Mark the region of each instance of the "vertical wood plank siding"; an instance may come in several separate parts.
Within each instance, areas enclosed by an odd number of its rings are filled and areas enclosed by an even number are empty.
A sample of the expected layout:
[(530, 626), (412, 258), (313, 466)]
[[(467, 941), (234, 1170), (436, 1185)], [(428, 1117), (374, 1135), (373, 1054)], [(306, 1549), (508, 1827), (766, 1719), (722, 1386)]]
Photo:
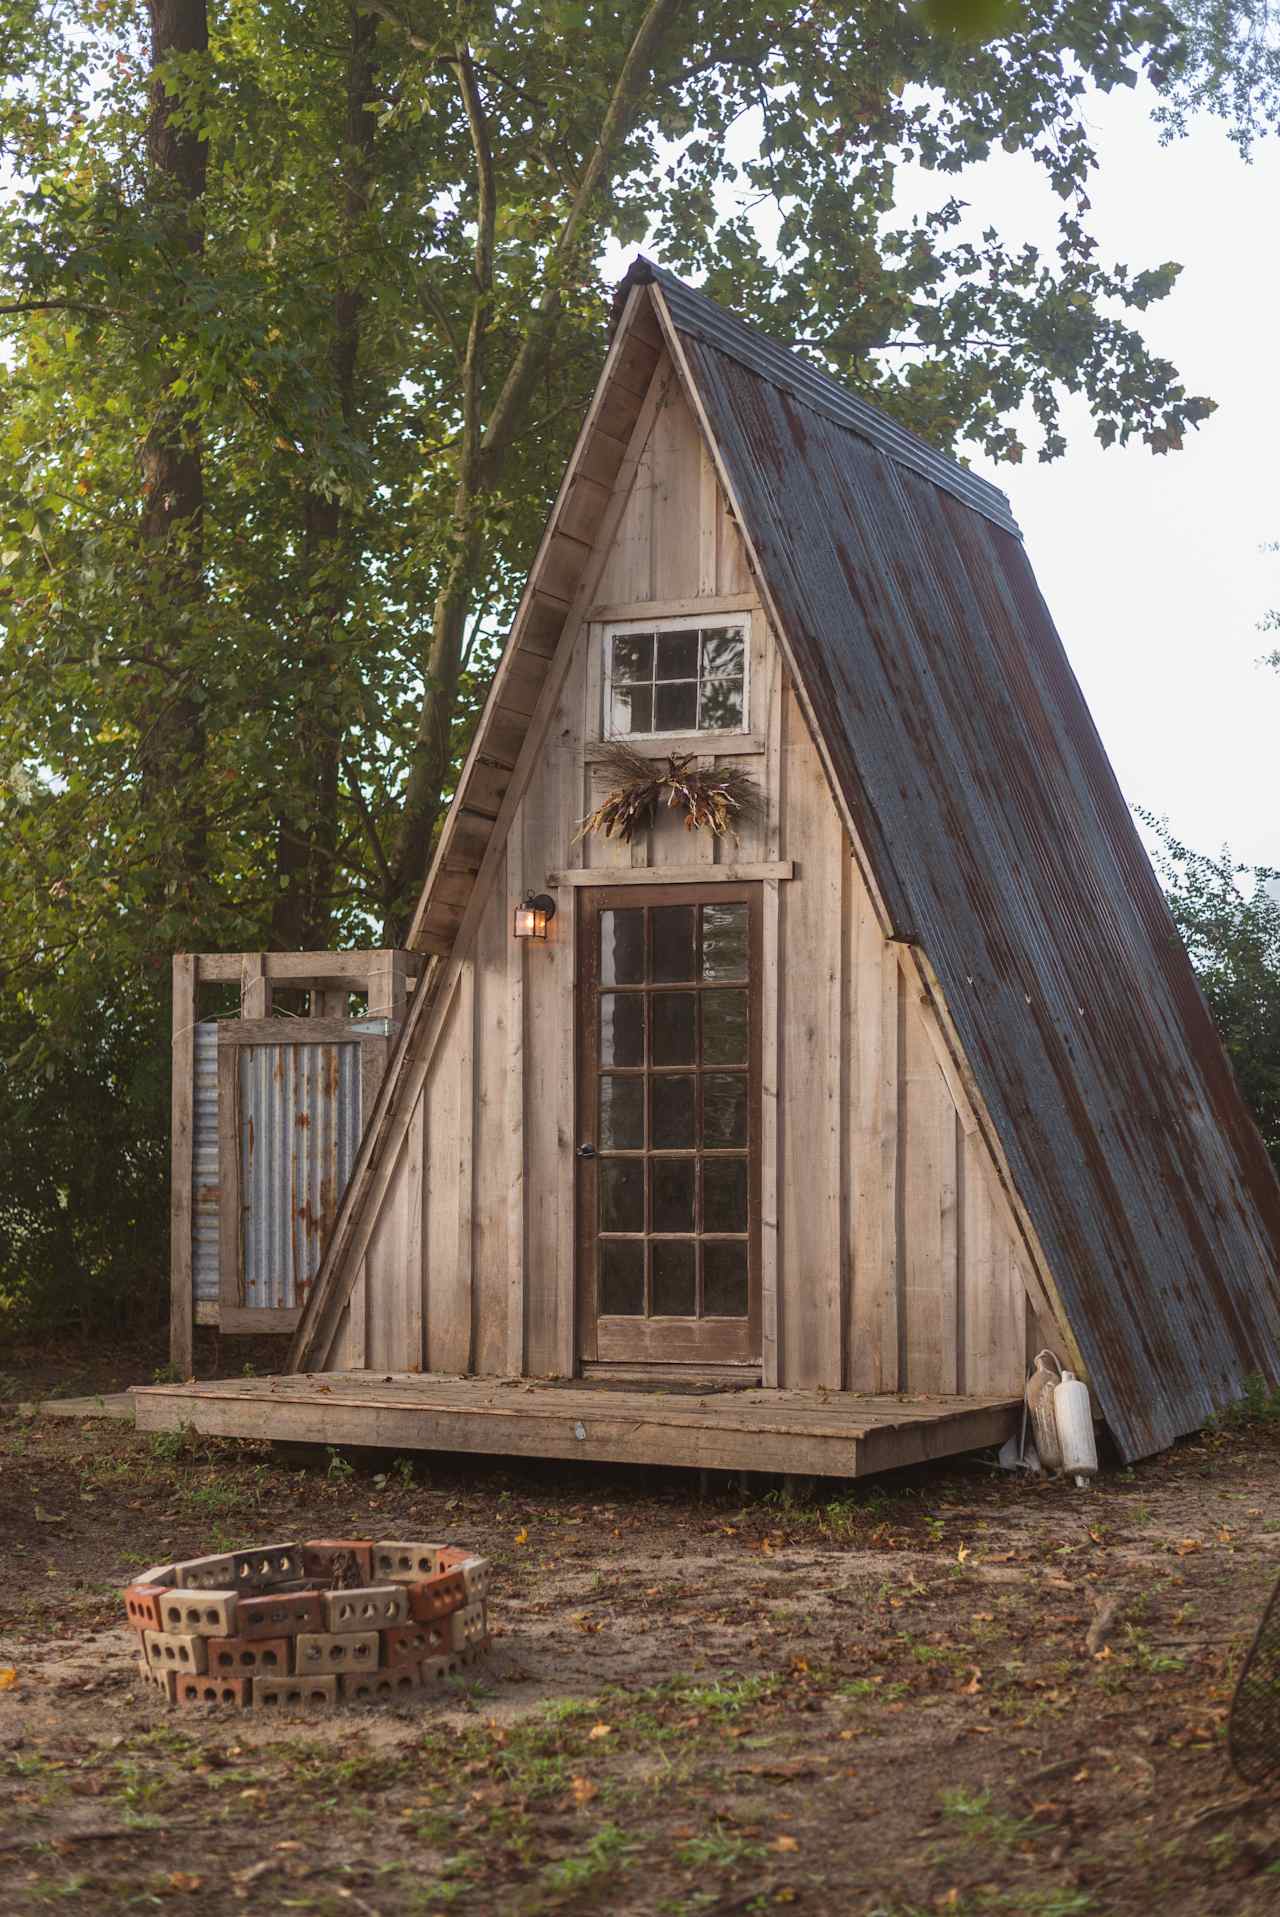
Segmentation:
[[(404, 1146), (367, 1243), (362, 1275), (329, 1352), (328, 1365), (563, 1375), (574, 1368), (575, 887), (561, 886), (549, 940), (530, 946), (511, 938), (511, 910), (524, 889), (542, 890), (548, 873), (578, 866), (608, 879), (623, 868), (795, 860), (794, 879), (766, 882), (764, 902), (762, 1204), (763, 1377), (768, 1384), (868, 1391), (1017, 1391), (1023, 1378), (1028, 1316), (1006, 1212), (995, 1198), (981, 1137), (964, 1129), (927, 1025), (930, 1010), (883, 936), (803, 716), (759, 608), (753, 614), (748, 751), (731, 759), (765, 788), (765, 804), (734, 845), (687, 833), (672, 815), (630, 847), (574, 834), (608, 785), (588, 751), (601, 732), (600, 626), (585, 624), (473, 937)], [(596, 590), (595, 604), (630, 607), (751, 592), (750, 566), (687, 404), (673, 382), (657, 415)]]

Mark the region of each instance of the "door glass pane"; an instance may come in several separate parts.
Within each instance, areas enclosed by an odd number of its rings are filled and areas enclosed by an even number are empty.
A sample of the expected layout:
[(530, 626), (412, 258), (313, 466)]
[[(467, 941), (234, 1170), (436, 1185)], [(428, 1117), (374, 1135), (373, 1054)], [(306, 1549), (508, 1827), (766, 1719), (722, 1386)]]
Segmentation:
[(679, 681), (672, 683), (659, 683), (655, 690), (653, 729), (658, 732), (693, 731), (697, 729), (698, 686), (696, 681)]
[(748, 1315), (748, 1274), (747, 1247), (745, 1243), (725, 1243), (703, 1242), (703, 1271), (704, 1315), (743, 1317)]
[[(694, 1060), (695, 1008), (696, 997), (693, 993), (655, 992), (653, 996), (653, 1048), (652, 1061), (655, 1066), (691, 1064)], [(717, 992), (716, 997), (731, 996)]]
[(600, 1240), (599, 1245), (599, 1309), (603, 1315), (642, 1316), (644, 1311), (644, 1246), (642, 1242)]
[(745, 1147), (748, 1143), (747, 1104), (747, 1080), (745, 1075), (710, 1073), (703, 1079), (703, 1114), (702, 1143), (709, 1148)]
[(653, 1293), (652, 1310), (654, 1315), (694, 1316), (696, 1311), (695, 1247), (693, 1241), (655, 1241), (653, 1245)]
[(694, 1227), (694, 1176), (696, 1161), (692, 1157), (683, 1159), (653, 1159), (653, 1218), (652, 1229), (656, 1232), (692, 1231)]
[(644, 1160), (638, 1159), (600, 1160), (599, 1169), (599, 1194), (600, 1230), (607, 1232), (644, 1232)]
[(742, 677), (744, 670), (744, 651), (743, 634), (740, 628), (703, 628), (701, 635), (701, 670), (704, 677), (719, 675)]
[(626, 995), (603, 993), (600, 1000), (601, 1012), (601, 1063), (605, 1065), (638, 1066), (644, 1063), (644, 996), (638, 993)]
[(653, 731), (653, 695), (650, 686), (622, 686), (615, 684), (611, 690), (609, 728), (611, 733), (616, 736), (634, 733), (648, 733)]
[(615, 682), (647, 682), (652, 678), (654, 646), (654, 633), (640, 633), (625, 635), (615, 635), (612, 641), (612, 677)]
[(743, 727), (743, 686), (741, 680), (710, 680), (702, 682), (698, 729), (740, 731)]
[(703, 993), (703, 1061), (708, 1064), (746, 1064), (748, 1055), (748, 995), (746, 991), (728, 991), (716, 990)]
[(600, 1108), (599, 1143), (602, 1149), (625, 1150), (642, 1149), (644, 1144), (643, 1083), (642, 1077), (617, 1077), (605, 1076), (600, 1079)]
[(601, 961), (601, 979), (604, 984), (638, 984), (644, 981), (644, 913), (639, 909), (605, 911), (600, 914)]
[(702, 1229), (708, 1232), (746, 1232), (748, 1225), (748, 1190), (747, 1161), (743, 1159), (708, 1159), (703, 1161), (703, 1206)]
[(653, 977), (657, 982), (681, 982), (694, 980), (694, 941), (695, 921), (693, 907), (676, 906), (656, 908), (652, 911)]
[(698, 634), (696, 630), (659, 632), (657, 639), (656, 677), (659, 681), (693, 679), (698, 676)]
[(694, 1145), (695, 1080), (691, 1077), (660, 1075), (652, 1078), (651, 1105), (651, 1141), (654, 1148), (667, 1149), (689, 1148)]
[(748, 973), (748, 906), (744, 903), (704, 906), (702, 910), (702, 977), (709, 980), (744, 979)]

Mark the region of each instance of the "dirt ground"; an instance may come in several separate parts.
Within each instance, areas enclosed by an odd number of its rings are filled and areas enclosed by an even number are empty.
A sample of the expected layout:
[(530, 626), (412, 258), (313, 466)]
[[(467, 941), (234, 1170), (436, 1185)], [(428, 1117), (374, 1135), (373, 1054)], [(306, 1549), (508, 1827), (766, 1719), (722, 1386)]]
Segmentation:
[[(18, 1401), (150, 1379), (136, 1352), (0, 1360), (0, 1659), (17, 1676), (0, 1693), (0, 1911), (419, 1913), (849, 1913), (854, 1917), (1010, 1912), (1042, 1917), (1275, 1913), (1280, 1907), (1280, 1793), (1251, 1793), (1225, 1767), (1222, 1736), (1233, 1678), (1280, 1565), (1280, 1420), (1235, 1421), (1135, 1469), (1113, 1471), (1090, 1490), (1012, 1481), (977, 1462), (819, 1488), (809, 1495), (670, 1472), (501, 1465), (452, 1457), (372, 1458), (137, 1435), (128, 1425), (23, 1418)], [(495, 1564), (495, 1651), (445, 1698), (264, 1723), (228, 1711), (177, 1713), (132, 1680), (116, 1588), (143, 1566), (241, 1544), (318, 1535), (424, 1536), (476, 1546)]]

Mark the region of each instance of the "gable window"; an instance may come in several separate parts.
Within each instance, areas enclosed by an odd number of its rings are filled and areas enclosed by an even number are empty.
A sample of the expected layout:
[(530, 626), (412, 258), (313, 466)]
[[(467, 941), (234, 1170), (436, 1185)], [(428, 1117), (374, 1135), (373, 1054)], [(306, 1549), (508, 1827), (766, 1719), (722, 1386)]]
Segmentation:
[(653, 626), (629, 625), (607, 629), (605, 636), (604, 709), (607, 734), (612, 737), (658, 737), (710, 732), (740, 732), (745, 730), (747, 713), (747, 620), (739, 619), (703, 624), (694, 619)]

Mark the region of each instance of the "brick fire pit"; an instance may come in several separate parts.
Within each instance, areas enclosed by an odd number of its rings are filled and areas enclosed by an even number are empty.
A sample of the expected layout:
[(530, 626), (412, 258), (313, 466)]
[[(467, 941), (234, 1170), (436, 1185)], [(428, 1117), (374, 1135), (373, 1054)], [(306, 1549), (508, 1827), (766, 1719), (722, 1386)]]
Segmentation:
[(429, 1543), (354, 1539), (268, 1545), (151, 1569), (122, 1592), (129, 1624), (139, 1640), (138, 1674), (163, 1691), (168, 1703), (263, 1708), (327, 1708), (338, 1704), (387, 1700), (439, 1685), (488, 1651), (487, 1562), (462, 1548)]

